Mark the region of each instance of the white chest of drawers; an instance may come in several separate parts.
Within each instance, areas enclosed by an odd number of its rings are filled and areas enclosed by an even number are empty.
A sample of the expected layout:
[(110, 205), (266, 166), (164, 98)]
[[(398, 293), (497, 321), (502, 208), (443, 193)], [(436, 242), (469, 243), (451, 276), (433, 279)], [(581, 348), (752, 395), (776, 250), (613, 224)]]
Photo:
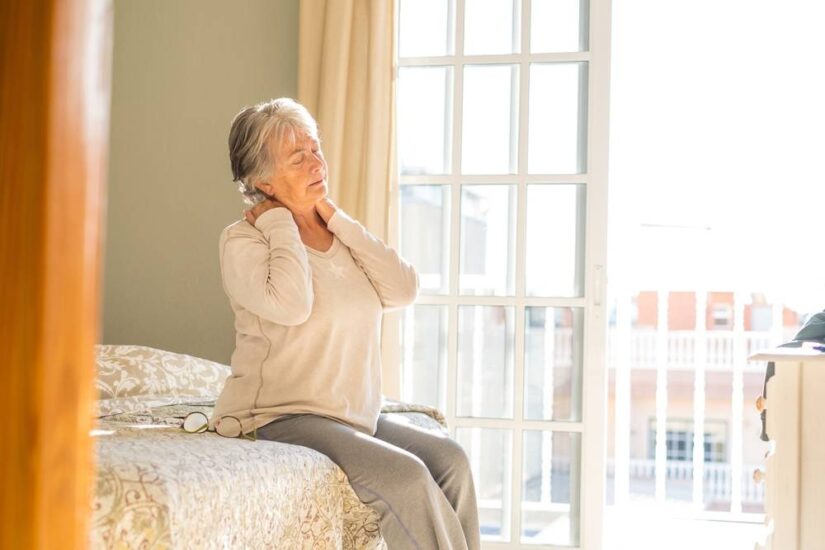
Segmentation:
[(772, 443), (772, 451), (765, 461), (765, 505), (767, 533), (765, 549), (774, 550), (825, 550), (825, 354), (806, 346), (802, 348), (778, 348), (751, 356), (752, 360), (775, 362), (775, 372), (766, 385), (766, 432)]

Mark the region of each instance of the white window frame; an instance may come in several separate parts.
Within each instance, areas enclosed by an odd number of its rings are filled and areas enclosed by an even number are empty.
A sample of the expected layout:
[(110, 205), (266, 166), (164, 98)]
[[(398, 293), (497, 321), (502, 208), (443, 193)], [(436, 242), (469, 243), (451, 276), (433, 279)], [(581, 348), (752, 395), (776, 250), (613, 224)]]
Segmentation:
[[(400, 185), (409, 184), (450, 184), (450, 238), (449, 293), (445, 295), (419, 295), (416, 305), (446, 305), (448, 309), (447, 407), (444, 412), (453, 438), (457, 428), (500, 428), (512, 430), (511, 481), (511, 514), (508, 519), (511, 542), (482, 541), (484, 549), (600, 549), (602, 545), (605, 476), (606, 392), (606, 297), (608, 135), (610, 59), (611, 0), (589, 0), (588, 52), (529, 54), (531, 0), (516, 0), (521, 25), (520, 54), (471, 56), (463, 55), (464, 0), (450, 0), (449, 16), (455, 43), (453, 55), (396, 59), (395, 79), (401, 66), (453, 66), (451, 157), (451, 175), (397, 176), (392, 186), (389, 227), (390, 245), (398, 246)], [(552, 298), (527, 296), (525, 290), (526, 189), (528, 183), (581, 183), (586, 187), (584, 293), (580, 298)], [(582, 380), (582, 422), (527, 420), (523, 419), (525, 310), (527, 306), (580, 307), (584, 309), (584, 350)], [(521, 523), (523, 430), (543, 430), (581, 433), (580, 526), (580, 545), (576, 547), (521, 543)], [(529, 67), (532, 62), (584, 61), (588, 63), (586, 168), (583, 173), (572, 175), (527, 175)], [(456, 416), (456, 392), (458, 344), (458, 309), (460, 305), (514, 306), (515, 312), (515, 356), (513, 419), (465, 418)], [(516, 245), (516, 288), (515, 297), (459, 295), (460, 207), (462, 183), (516, 184), (518, 191)], [(463, 64), (519, 64), (517, 175), (464, 175), (460, 173), (462, 120)], [(384, 361), (384, 395), (401, 398), (400, 312), (385, 315), (382, 357)], [(396, 18), (400, 11), (396, 0)]]

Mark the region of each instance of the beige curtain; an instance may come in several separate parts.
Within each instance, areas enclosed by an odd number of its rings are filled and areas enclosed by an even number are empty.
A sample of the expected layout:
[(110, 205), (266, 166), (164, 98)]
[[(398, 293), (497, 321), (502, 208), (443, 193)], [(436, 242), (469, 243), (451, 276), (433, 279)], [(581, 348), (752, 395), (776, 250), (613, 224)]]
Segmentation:
[(330, 168), (329, 185), (332, 200), (385, 242), (390, 235), (389, 214), (394, 169), (393, 118), (393, 64), (394, 0), (301, 0), (300, 6), (298, 98), (316, 118), (320, 127), (324, 152)]
[[(329, 184), (331, 198), (345, 211), (359, 221), (376, 236), (393, 246), (392, 210), (394, 206), (394, 62), (393, 53), (394, 23), (393, 0), (300, 0), (298, 98), (316, 118), (320, 127), (324, 152), (330, 168)], [(399, 311), (384, 314), (382, 328), (382, 393), (389, 398), (400, 399)]]

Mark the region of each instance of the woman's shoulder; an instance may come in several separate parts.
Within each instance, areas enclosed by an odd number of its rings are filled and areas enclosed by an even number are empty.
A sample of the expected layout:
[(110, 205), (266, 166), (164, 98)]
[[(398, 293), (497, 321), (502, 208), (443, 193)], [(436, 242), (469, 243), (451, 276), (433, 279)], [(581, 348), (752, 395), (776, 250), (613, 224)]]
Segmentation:
[(245, 219), (239, 219), (230, 224), (223, 229), (222, 234), (247, 234), (260, 233), (260, 231), (252, 225)]
[(243, 220), (238, 220), (225, 227), (220, 234), (220, 242), (224, 242), (228, 240), (236, 238), (241, 239), (246, 239), (263, 240), (263, 234), (246, 220), (242, 219)]

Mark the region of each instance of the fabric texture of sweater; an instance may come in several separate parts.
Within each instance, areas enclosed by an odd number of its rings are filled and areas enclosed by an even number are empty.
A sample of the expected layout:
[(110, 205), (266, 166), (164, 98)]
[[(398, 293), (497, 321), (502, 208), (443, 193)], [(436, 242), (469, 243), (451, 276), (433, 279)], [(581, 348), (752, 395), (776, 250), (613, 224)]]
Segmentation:
[(223, 416), (238, 417), (246, 434), (285, 414), (312, 413), (336, 420), (374, 436), (382, 402), (380, 337), (382, 312), (400, 308), (415, 301), (420, 283), (415, 268), (339, 208), (326, 225), (333, 234), (332, 246), (322, 253), (303, 244), (290, 210), (280, 207), (267, 210), (256, 219), (254, 226), (243, 220), (224, 228), (219, 241), (220, 265), (224, 290), (235, 315), (236, 344), (231, 359), (231, 372), (219, 397), (209, 424), (212, 431)]

